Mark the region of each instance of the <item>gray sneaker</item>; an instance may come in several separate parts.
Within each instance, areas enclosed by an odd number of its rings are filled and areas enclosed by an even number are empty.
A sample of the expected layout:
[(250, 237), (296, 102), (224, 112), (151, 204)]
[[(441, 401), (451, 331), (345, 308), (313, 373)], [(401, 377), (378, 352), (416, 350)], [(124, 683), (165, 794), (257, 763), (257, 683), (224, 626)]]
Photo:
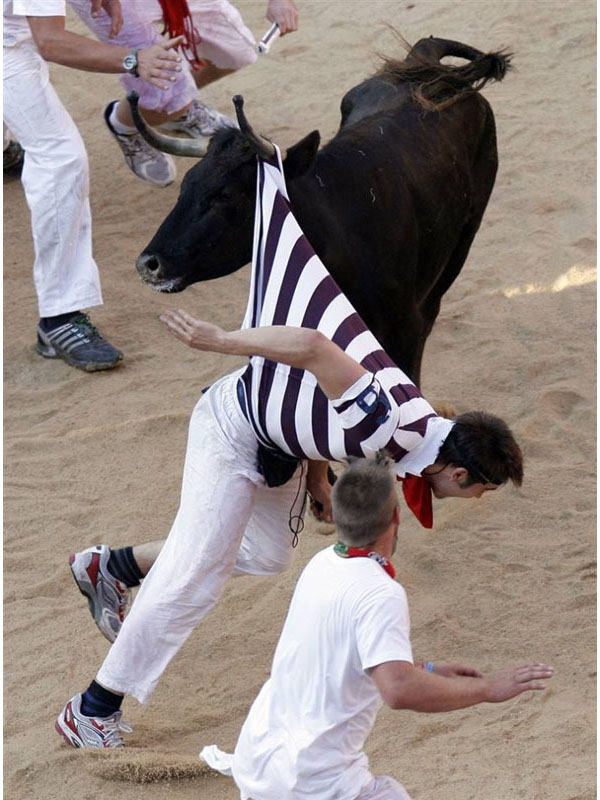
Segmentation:
[(78, 553), (72, 554), (69, 559), (70, 567), (74, 578), (80, 591), (88, 600), (89, 609), (100, 631), (110, 642), (114, 642), (121, 628), (125, 616), (130, 590), (123, 584), (110, 574), (107, 568), (108, 561), (110, 557), (110, 548), (105, 545), (96, 545)]
[(127, 134), (119, 134), (110, 123), (110, 116), (115, 105), (120, 101), (115, 100), (108, 104), (104, 111), (104, 119), (109, 130), (119, 145), (124, 155), (126, 164), (141, 179), (160, 187), (165, 187), (171, 184), (176, 176), (176, 169), (172, 157), (155, 149), (148, 144), (138, 132)]
[(22, 170), (24, 159), (24, 150), (18, 142), (11, 140), (3, 152), (3, 172), (6, 174), (20, 174)]
[(81, 713), (81, 694), (77, 694), (69, 700), (59, 715), (55, 723), (55, 730), (65, 739), (66, 743), (75, 748), (122, 748), (124, 744), (121, 732), (132, 733), (132, 728), (122, 721), (122, 714), (120, 710), (108, 717), (87, 717)]
[(89, 372), (110, 369), (119, 365), (123, 359), (123, 353), (108, 342), (92, 324), (87, 314), (80, 313), (67, 322), (48, 331), (43, 330), (40, 323), (37, 329), (36, 351), (45, 358), (60, 358), (69, 365)]
[(210, 108), (198, 100), (194, 100), (184, 116), (161, 125), (162, 128), (184, 134), (191, 138), (209, 137), (222, 128), (231, 127), (238, 128), (237, 124), (234, 120), (214, 109)]

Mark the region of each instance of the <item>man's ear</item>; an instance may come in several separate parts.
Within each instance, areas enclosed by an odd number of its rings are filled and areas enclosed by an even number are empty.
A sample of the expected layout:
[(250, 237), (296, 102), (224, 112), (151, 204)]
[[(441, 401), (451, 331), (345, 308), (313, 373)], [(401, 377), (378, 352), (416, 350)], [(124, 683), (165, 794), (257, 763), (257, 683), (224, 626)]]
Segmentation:
[(459, 484), (468, 478), (469, 474), (467, 469), (463, 467), (453, 467), (450, 477), (451, 481), (457, 482)]
[(298, 142), (287, 149), (287, 154), (283, 164), (286, 179), (293, 179), (303, 174), (309, 169), (313, 162), (319, 147), (320, 141), (320, 134), (318, 130), (314, 130)]

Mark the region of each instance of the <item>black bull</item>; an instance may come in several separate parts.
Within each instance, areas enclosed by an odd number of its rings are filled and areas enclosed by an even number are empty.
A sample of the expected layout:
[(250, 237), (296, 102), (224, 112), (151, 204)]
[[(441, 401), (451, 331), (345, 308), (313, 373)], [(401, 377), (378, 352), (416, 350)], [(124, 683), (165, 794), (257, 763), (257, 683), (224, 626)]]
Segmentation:
[[(497, 169), (496, 135), (492, 109), (478, 91), (489, 79), (503, 79), (511, 56), (499, 52), (486, 54), (456, 42), (431, 38), (419, 41), (404, 61), (387, 60), (379, 72), (348, 92), (341, 102), (341, 126), (334, 138), (319, 151), (320, 133), (315, 130), (288, 150), (283, 164), (293, 212), (316, 252), (391, 358), (418, 384), (424, 345), (439, 311), (441, 298), (457, 277), (465, 261), (492, 191)], [(256, 154), (266, 142), (255, 136), (238, 107), (241, 131), (228, 128), (212, 137), (206, 156), (186, 173), (176, 205), (138, 259), (137, 268), (144, 282), (163, 292), (180, 291), (192, 283), (230, 274), (251, 260), (256, 174)], [(151, 143), (170, 153), (200, 155), (201, 144), (163, 136), (145, 127), (132, 102), (139, 129)], [(443, 65), (439, 60), (447, 55), (460, 56), (470, 63), (460, 66)]]

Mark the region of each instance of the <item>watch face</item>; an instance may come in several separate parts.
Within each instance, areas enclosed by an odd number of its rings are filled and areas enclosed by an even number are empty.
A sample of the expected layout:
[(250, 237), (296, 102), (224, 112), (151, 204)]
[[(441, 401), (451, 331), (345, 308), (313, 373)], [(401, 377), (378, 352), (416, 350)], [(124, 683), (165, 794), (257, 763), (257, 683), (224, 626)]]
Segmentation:
[(137, 64), (137, 59), (135, 54), (131, 53), (126, 56), (123, 60), (123, 65), (126, 70), (132, 70), (136, 68)]

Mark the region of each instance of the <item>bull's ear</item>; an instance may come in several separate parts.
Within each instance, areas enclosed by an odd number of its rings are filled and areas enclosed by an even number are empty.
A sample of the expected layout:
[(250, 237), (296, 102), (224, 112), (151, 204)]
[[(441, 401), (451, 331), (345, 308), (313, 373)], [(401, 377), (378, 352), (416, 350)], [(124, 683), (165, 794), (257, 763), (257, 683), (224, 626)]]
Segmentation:
[(320, 134), (318, 130), (314, 130), (298, 142), (287, 149), (287, 154), (283, 164), (286, 179), (292, 179), (301, 175), (309, 169), (313, 162), (320, 143)]

